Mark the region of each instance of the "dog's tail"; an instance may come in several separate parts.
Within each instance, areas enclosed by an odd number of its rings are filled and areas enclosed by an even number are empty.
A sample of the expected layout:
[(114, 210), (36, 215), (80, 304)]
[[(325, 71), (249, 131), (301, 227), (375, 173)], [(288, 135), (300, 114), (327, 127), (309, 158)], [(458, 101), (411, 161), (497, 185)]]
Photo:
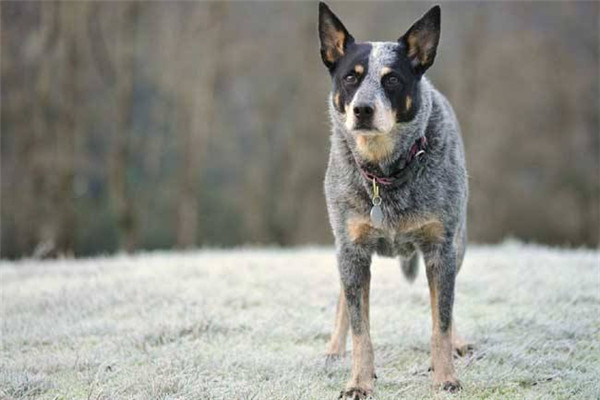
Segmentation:
[(411, 283), (415, 280), (418, 274), (419, 264), (419, 254), (417, 250), (408, 258), (400, 258), (401, 268), (403, 273), (406, 279)]

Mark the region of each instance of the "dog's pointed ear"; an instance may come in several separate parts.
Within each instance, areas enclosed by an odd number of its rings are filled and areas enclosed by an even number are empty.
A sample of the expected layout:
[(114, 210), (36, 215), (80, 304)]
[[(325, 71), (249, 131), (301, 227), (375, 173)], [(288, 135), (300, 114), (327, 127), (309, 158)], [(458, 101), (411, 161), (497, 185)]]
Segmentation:
[(348, 32), (344, 26), (338, 18), (324, 2), (319, 2), (319, 22), (318, 26), (321, 48), (320, 50), (322, 59), (327, 68), (331, 70), (334, 68), (335, 64), (345, 53), (349, 45), (353, 43), (354, 39)]
[(397, 41), (404, 44), (408, 58), (409, 58), (413, 67), (420, 76), (433, 64), (435, 58), (440, 36), (441, 14), (440, 6), (433, 6), (423, 17), (413, 24), (411, 28)]

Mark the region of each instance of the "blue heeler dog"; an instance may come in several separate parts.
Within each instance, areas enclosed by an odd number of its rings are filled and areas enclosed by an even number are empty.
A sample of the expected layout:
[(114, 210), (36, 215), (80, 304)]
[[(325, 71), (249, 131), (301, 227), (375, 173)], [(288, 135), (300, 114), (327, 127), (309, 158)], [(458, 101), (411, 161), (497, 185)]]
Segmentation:
[(325, 188), (329, 218), (334, 233), (341, 287), (334, 330), (327, 348), (328, 359), (342, 355), (345, 351), (346, 336), (350, 327), (352, 336), (352, 376), (340, 397), (363, 398), (372, 394), (374, 386), (374, 354), (369, 331), (369, 298), (371, 258), (373, 254), (399, 258), (404, 275), (412, 282), (417, 272), (419, 252), (424, 258), (429, 286), (433, 324), (431, 342), (433, 380), (435, 386), (448, 391), (460, 390), (460, 386), (453, 364), (453, 351), (464, 354), (470, 346), (457, 335), (452, 315), (455, 279), (463, 260), (466, 242), (466, 210), (468, 191), (463, 145), (457, 120), (449, 103), (423, 75), (433, 63), (440, 36), (440, 8), (436, 5), (395, 42), (357, 42), (328, 7), (319, 3), (319, 31), (322, 59), (333, 79), (329, 105), (332, 124), (331, 149), (325, 181)]

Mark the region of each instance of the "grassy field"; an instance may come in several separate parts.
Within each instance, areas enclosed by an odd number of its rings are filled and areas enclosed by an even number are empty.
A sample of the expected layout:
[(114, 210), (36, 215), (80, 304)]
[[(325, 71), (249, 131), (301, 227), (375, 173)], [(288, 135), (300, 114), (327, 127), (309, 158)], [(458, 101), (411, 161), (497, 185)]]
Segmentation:
[[(0, 266), (2, 297), (2, 348), (0, 364), (0, 399), (336, 399), (350, 373), (350, 356), (326, 368), (323, 354), (333, 321), (338, 283), (333, 249), (204, 251), (184, 253), (158, 253), (79, 260), (1, 262)], [(432, 391), (428, 369), (430, 326), (429, 298), (423, 270), (412, 286), (403, 279), (396, 260), (375, 258), (373, 268), (371, 319), (377, 376), (375, 399), (453, 398), (458, 399), (600, 399), (600, 252), (551, 249), (507, 243), (492, 247), (471, 247), (458, 279), (455, 314), (459, 331), (478, 346), (472, 356), (455, 360), (464, 391), (454, 396)]]

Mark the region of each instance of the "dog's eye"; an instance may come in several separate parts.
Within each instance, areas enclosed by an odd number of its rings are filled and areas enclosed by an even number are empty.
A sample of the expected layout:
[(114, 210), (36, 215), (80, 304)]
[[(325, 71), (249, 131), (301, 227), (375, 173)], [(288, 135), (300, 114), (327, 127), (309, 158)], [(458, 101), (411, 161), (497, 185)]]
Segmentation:
[(357, 83), (357, 78), (355, 74), (351, 73), (352, 74), (349, 74), (344, 77), (344, 81), (346, 84), (353, 85)]
[(384, 84), (389, 87), (394, 87), (400, 84), (400, 81), (398, 77), (393, 75), (388, 75), (390, 76), (386, 76), (384, 80)]

